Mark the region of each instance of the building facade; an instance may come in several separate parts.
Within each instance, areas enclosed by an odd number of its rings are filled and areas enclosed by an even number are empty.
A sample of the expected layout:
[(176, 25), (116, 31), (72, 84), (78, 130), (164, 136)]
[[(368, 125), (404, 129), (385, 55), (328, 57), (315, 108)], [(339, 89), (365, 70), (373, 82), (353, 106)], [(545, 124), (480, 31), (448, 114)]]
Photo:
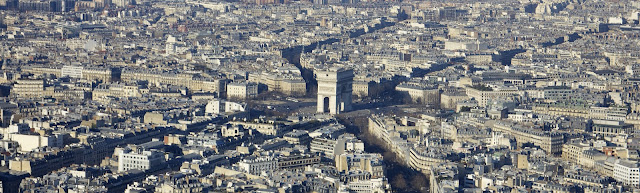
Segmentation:
[(135, 169), (145, 171), (155, 171), (161, 169), (166, 168), (165, 164), (165, 160), (164, 153), (160, 151), (156, 150), (146, 150), (140, 147), (127, 147), (118, 151), (118, 171), (123, 172)]

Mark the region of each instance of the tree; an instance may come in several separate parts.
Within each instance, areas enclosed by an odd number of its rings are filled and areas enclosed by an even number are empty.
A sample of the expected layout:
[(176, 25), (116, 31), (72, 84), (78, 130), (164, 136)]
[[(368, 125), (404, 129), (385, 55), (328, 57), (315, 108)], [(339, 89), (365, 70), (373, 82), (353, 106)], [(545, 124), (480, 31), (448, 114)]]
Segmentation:
[(403, 174), (397, 174), (392, 180), (392, 187), (394, 187), (399, 190), (406, 190), (407, 188), (407, 184), (405, 178)]
[(424, 175), (414, 175), (412, 178), (411, 182), (411, 186), (416, 189), (419, 189), (421, 193), (422, 192), (429, 192), (427, 191), (428, 189), (429, 183)]
[(401, 94), (403, 95), (400, 95), (402, 100), (402, 104), (413, 104), (414, 101), (413, 101), (409, 95)]

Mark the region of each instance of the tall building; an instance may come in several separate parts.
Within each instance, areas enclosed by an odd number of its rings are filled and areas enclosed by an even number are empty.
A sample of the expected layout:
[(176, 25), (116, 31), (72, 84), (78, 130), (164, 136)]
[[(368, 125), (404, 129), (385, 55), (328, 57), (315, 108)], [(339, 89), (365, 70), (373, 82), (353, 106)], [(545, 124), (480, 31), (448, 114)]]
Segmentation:
[(239, 103), (228, 101), (221, 99), (214, 99), (210, 101), (209, 101), (205, 107), (205, 113), (210, 114), (230, 113), (237, 112), (244, 112), (245, 110), (246, 104)]
[(330, 138), (318, 137), (313, 139), (310, 145), (310, 151), (314, 153), (317, 152), (322, 153), (325, 157), (329, 158), (334, 159), (336, 155), (340, 155), (346, 152), (364, 152), (364, 143), (352, 135), (342, 135), (334, 139)]
[(479, 106), (484, 107), (488, 104), (488, 101), (497, 99), (501, 99), (517, 97), (521, 96), (525, 93), (519, 90), (515, 87), (504, 87), (494, 88), (482, 85), (477, 85), (466, 88), (466, 93), (470, 98), (474, 98), (478, 103)]
[(44, 80), (17, 80), (15, 85), (13, 87), (11, 94), (21, 97), (28, 98), (36, 98), (43, 97), (44, 95)]
[(263, 171), (272, 171), (277, 169), (278, 167), (278, 160), (273, 158), (274, 157), (250, 157), (239, 162), (238, 164), (240, 168), (249, 173), (255, 175), (259, 174)]
[(227, 91), (226, 93), (228, 98), (231, 98), (243, 100), (250, 98), (256, 97), (258, 94), (258, 85), (254, 83), (248, 82), (235, 82), (228, 84), (226, 89)]
[(627, 160), (618, 160), (620, 161), (616, 163), (614, 167), (613, 176), (614, 179), (627, 185), (637, 186), (640, 185), (640, 167), (638, 163), (639, 162)]
[(410, 99), (412, 102), (434, 106), (440, 106), (440, 93), (439, 89), (423, 85), (420, 85), (420, 83), (404, 83), (397, 86), (395, 90), (401, 93)]
[(128, 146), (118, 152), (118, 171), (122, 172), (134, 169), (145, 171), (155, 171), (166, 167), (164, 153), (160, 151), (154, 149), (146, 150), (144, 147)]
[(120, 7), (125, 7), (129, 5), (134, 4), (133, 1), (129, 0), (112, 0), (112, 2), (115, 6)]
[(320, 71), (316, 73), (316, 77), (318, 84), (317, 112), (321, 113), (340, 114), (338, 113), (352, 110), (352, 88), (354, 75), (352, 69), (332, 68), (327, 71)]
[(384, 176), (384, 169), (383, 158), (381, 154), (373, 153), (345, 153), (347, 154), (336, 155), (336, 168), (341, 172), (357, 170), (365, 171), (370, 173), (374, 177), (379, 177)]
[(63, 77), (68, 76), (72, 78), (82, 78), (83, 73), (82, 75), (83, 67), (81, 66), (70, 66), (66, 65), (62, 67), (61, 72), (61, 73)]

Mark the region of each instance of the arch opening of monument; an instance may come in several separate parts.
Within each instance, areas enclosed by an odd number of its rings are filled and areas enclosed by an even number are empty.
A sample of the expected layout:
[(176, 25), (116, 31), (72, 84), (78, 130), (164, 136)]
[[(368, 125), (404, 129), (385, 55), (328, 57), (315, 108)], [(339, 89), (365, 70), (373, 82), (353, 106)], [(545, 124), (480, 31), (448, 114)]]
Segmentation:
[(330, 112), (330, 98), (328, 97), (324, 97), (323, 102), (323, 108), (324, 112)]

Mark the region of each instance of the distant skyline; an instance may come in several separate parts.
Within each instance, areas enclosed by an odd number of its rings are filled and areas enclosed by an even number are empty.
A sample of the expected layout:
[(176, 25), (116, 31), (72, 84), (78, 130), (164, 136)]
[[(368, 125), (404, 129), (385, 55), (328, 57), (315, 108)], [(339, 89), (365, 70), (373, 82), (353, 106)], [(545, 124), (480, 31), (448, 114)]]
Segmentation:
[(248, 1), (182, 0), (168, 1), (134, 0), (0, 0), (0, 186), (3, 192), (309, 192), (338, 193), (363, 192), (632, 192), (640, 188), (640, 112), (640, 64), (640, 3), (631, 0), (609, 1), (516, 1), (510, 0), (484, 1), (252, 0)]

